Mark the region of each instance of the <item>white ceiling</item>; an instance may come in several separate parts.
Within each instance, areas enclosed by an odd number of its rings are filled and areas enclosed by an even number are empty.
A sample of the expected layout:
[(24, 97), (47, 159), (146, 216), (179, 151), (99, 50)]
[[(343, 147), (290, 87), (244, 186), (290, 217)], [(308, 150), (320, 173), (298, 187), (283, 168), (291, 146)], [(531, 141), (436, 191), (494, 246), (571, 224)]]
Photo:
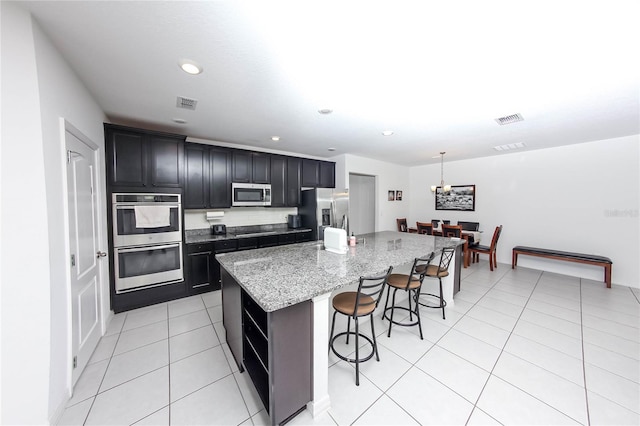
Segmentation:
[[(235, 1), (168, 2), (134, 1), (24, 2), (113, 122), (171, 131), (193, 137), (325, 157), (348, 153), (405, 165), (437, 163), (439, 151), (447, 151), (446, 161), (500, 154), (492, 147), (524, 141), (527, 150), (573, 144), (640, 133), (640, 57), (638, 53), (640, 1), (572, 1), (401, 1)], [(202, 65), (204, 73), (190, 77), (178, 67), (180, 59), (190, 59)], [(176, 108), (177, 95), (198, 100), (196, 111)], [(500, 127), (494, 119), (519, 112), (526, 120)], [(318, 114), (320, 108), (334, 109), (331, 115)], [(382, 136), (382, 130), (394, 130), (393, 136)], [(187, 124), (175, 124), (174, 118), (185, 119)], [(278, 143), (270, 140), (275, 134), (282, 138)]]

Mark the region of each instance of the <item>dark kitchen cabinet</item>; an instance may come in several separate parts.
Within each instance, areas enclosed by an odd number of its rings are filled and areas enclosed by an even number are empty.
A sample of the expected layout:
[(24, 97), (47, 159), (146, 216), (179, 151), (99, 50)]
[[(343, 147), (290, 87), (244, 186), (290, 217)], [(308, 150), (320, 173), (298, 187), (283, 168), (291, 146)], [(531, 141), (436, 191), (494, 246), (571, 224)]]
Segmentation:
[(247, 183), (251, 182), (252, 174), (251, 156), (250, 152), (246, 151), (233, 151), (232, 158), (232, 182), (236, 182)]
[(235, 150), (232, 156), (232, 182), (267, 184), (271, 182), (270, 170), (270, 154), (255, 152)]
[(210, 208), (227, 208), (231, 206), (231, 173), (230, 152), (223, 148), (217, 148), (199, 144), (185, 144), (185, 170), (184, 205), (187, 209)]
[(215, 250), (214, 243), (205, 243), (201, 244), (187, 244), (186, 268), (186, 277), (188, 284), (188, 290), (190, 294), (196, 294), (208, 291), (220, 289), (219, 265), (215, 258)]
[(312, 305), (309, 300), (271, 312), (266, 312), (246, 293), (226, 270), (222, 267), (223, 322), (229, 347), (240, 370), (246, 369), (271, 420), (271, 424), (280, 424), (305, 406), (311, 399), (311, 340), (299, 337), (311, 335), (312, 329)]
[(290, 207), (301, 206), (301, 172), (302, 162), (301, 158), (289, 157), (287, 159), (287, 169), (286, 192), (286, 205)]
[(271, 207), (287, 207), (287, 156), (272, 155), (271, 160)]
[(149, 191), (182, 187), (182, 166), (184, 159), (184, 136), (135, 129), (127, 127), (112, 125), (105, 123), (105, 132), (107, 163), (107, 173), (109, 186), (115, 189), (121, 188), (125, 190), (133, 188)]
[(266, 184), (271, 183), (271, 155), (264, 153), (251, 153), (252, 163), (252, 182), (255, 183)]
[(335, 188), (335, 163), (332, 162), (308, 159), (302, 159), (302, 178), (301, 187), (310, 187)]
[(318, 187), (320, 179), (320, 174), (319, 161), (310, 159), (302, 159), (302, 170), (301, 187)]
[(274, 155), (271, 156), (271, 182), (272, 196), (271, 207), (295, 207), (300, 205), (300, 166), (301, 162), (299, 158), (290, 157)]
[(335, 188), (335, 162), (321, 161), (319, 163), (319, 187), (326, 188)]
[(227, 208), (231, 206), (231, 172), (230, 151), (223, 149), (211, 148), (209, 152), (209, 170), (210, 174), (209, 189), (209, 205), (206, 207), (219, 208)]

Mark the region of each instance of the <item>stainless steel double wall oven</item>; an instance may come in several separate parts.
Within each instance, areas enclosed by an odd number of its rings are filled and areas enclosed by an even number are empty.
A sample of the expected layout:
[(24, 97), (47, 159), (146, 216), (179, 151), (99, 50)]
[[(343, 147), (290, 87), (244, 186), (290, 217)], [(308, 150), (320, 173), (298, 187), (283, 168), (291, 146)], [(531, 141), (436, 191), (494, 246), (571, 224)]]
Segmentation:
[(182, 230), (181, 194), (139, 193), (112, 193), (115, 293), (121, 293), (183, 281)]

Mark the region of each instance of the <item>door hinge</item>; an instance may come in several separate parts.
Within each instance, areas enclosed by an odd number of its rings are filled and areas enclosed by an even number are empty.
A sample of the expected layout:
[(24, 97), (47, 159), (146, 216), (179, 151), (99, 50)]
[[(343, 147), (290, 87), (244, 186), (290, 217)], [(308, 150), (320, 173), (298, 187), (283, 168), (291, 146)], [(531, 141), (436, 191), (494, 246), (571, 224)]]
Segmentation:
[(77, 356), (74, 356), (73, 359), (73, 367), (74, 369), (77, 368)]
[(76, 263), (75, 256), (75, 254), (71, 254), (71, 267), (75, 267)]

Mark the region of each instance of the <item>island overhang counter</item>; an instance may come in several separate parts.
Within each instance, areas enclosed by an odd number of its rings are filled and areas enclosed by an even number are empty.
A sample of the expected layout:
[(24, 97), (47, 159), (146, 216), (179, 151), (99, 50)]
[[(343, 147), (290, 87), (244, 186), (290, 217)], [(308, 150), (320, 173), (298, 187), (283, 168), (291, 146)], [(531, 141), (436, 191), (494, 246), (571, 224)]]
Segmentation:
[(449, 270), (455, 272), (443, 280), (444, 297), (448, 304), (454, 304), (453, 295), (459, 288), (462, 240), (396, 232), (386, 231), (358, 236), (359, 244), (350, 247), (346, 255), (324, 251), (322, 241), (215, 255), (221, 266), (223, 308), (223, 319), (228, 345), (241, 371), (246, 368), (270, 416), (272, 424), (280, 424), (305, 407), (315, 416), (331, 407), (328, 392), (328, 353), (329, 299), (334, 290), (357, 282), (360, 277), (378, 274), (389, 268), (407, 264), (432, 252), (439, 253), (443, 248), (456, 247), (456, 254)]

